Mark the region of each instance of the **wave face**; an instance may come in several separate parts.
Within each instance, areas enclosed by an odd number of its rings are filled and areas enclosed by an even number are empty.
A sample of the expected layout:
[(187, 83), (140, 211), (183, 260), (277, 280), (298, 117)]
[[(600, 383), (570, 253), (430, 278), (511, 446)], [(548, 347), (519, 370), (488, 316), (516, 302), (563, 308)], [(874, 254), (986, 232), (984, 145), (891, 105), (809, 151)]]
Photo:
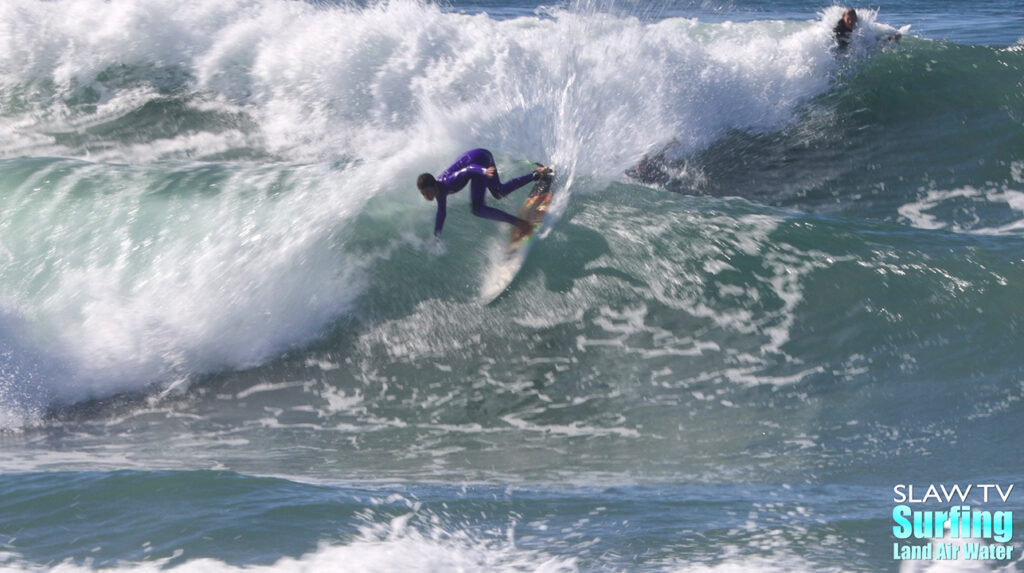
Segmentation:
[(505, 169), (524, 169), (524, 158), (541, 158), (562, 166), (566, 182), (585, 176), (587, 187), (605, 187), (648, 150), (672, 138), (687, 152), (703, 149), (731, 130), (773, 131), (791, 123), (802, 103), (827, 91), (834, 60), (826, 49), (827, 30), (820, 24), (771, 22), (726, 26), (675, 18), (652, 23), (594, 12), (551, 10), (543, 16), (500, 20), (448, 12), (412, 1), (369, 6), (312, 6), (293, 2), (109, 2), (76, 0), (56, 3), (10, 3), (0, 14), (9, 41), (4, 47), (3, 184), (5, 317), (28, 325), (12, 344), (32, 346), (60, 365), (52, 397), (65, 400), (199, 374), (248, 367), (308, 342), (351, 309), (353, 300), (377, 288), (365, 272), (401, 244), (422, 240), (403, 231), (423, 224), (424, 206), (407, 200), (414, 173), (437, 169), (464, 148), (481, 145), (500, 151)]
[[(1024, 362), (1019, 351), (1024, 277), (1024, 49), (1004, 24), (985, 24), (1013, 5), (975, 7), (958, 32), (915, 0), (896, 3), (892, 13), (865, 10), (849, 51), (837, 52), (830, 32), (841, 8), (750, 0), (717, 7), (704, 2), (438, 5), (422, 2), (308, 3), (279, 0), (11, 0), (0, 5), (0, 449), (0, 523), (17, 523), (18, 537), (0, 535), (0, 568), (170, 568), (327, 570), (339, 562), (418, 569), (517, 570), (875, 570), (891, 568), (888, 504), (895, 483), (1021, 482), (1015, 429), (1024, 423)], [(558, 170), (555, 220), (506, 294), (483, 308), (476, 297), (508, 230), (469, 214), (466, 192), (453, 196), (442, 241), (432, 239), (434, 209), (413, 190), (417, 173), (440, 171), (462, 151), (488, 147), (506, 179), (547, 161)], [(46, 541), (82, 515), (85, 525), (63, 549)], [(146, 511), (167, 517), (143, 525), (123, 519)], [(246, 515), (253, 525), (239, 528), (217, 516)], [(514, 212), (522, 195), (489, 204)], [(900, 30), (898, 44), (879, 39)]]

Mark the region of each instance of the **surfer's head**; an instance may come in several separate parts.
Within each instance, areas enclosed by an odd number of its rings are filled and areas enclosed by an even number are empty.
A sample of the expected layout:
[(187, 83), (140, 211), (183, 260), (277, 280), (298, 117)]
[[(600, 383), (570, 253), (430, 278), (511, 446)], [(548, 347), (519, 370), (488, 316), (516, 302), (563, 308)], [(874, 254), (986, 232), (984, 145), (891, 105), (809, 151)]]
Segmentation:
[(417, 186), (424, 199), (428, 201), (432, 201), (435, 198), (439, 191), (437, 182), (433, 175), (429, 173), (422, 173), (417, 180)]
[(842, 19), (846, 26), (851, 29), (855, 28), (858, 22), (858, 17), (856, 11), (853, 9), (848, 9), (843, 12)]

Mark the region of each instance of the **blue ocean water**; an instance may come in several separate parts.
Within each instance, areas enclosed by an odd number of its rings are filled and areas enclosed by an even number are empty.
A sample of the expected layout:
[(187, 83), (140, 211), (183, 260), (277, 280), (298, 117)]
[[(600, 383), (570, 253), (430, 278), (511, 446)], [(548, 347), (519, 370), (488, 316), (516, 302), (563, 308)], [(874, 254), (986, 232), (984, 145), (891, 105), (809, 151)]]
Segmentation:
[[(898, 536), (895, 507), (934, 512), (964, 503), (977, 512), (1024, 514), (1024, 353), (1024, 28), (1017, 1), (907, 0), (858, 8), (860, 24), (847, 51), (836, 50), (830, 33), (842, 7), (802, 1), (306, 2), (278, 0), (8, 0), (0, 15), (0, 570), (537, 571), (1016, 571), (1022, 568), (1020, 533), (1002, 544), (989, 531), (943, 542), (1013, 546), (1008, 559), (897, 560), (900, 547), (938, 546), (940, 539)], [(442, 240), (432, 239), (434, 208), (415, 193), (413, 181), (472, 147), (491, 148), (504, 176), (547, 161), (559, 172), (552, 222), (509, 290), (490, 306), (476, 301), (508, 230), (469, 213), (467, 196), (453, 196)], [(945, 496), (955, 486), (973, 488), (963, 499)], [(492, 205), (514, 211), (521, 194)]]

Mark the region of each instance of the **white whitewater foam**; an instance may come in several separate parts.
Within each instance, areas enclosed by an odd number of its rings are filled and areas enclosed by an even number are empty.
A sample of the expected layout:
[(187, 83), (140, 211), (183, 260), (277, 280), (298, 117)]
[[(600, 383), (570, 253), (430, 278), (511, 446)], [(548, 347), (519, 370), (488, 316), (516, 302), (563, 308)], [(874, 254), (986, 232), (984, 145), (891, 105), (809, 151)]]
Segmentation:
[[(185, 90), (199, 96), (188, 105), (245, 113), (259, 128), (257, 140), (236, 132), (204, 143), (191, 133), (178, 134), (181, 140), (111, 147), (103, 156), (131, 161), (219, 152), (226, 146), (260, 144), (273, 153), (299, 160), (333, 157), (383, 158), (402, 154), (436, 163), (474, 145), (490, 147), (507, 156), (544, 159), (581, 173), (615, 178), (644, 152), (675, 139), (686, 153), (705, 146), (730, 129), (776, 129), (791, 121), (800, 103), (827, 90), (834, 66), (827, 21), (708, 24), (680, 17), (649, 23), (632, 17), (600, 13), (586, 7), (548, 10), (547, 16), (503, 20), (446, 12), (431, 4), (402, 0), (362, 7), (267, 0), (228, 0), (213, 4), (199, 0), (59, 0), (42, 4), (29, 0), (9, 0), (0, 9), (0, 84), (45, 87), (53, 94), (31, 103), (24, 115), (4, 118), (0, 126), (16, 140), (5, 149), (10, 156), (26, 149), (78, 156), (77, 148), (45, 142), (46, 136), (31, 123), (78, 131), (161, 97), (161, 90)], [(94, 108), (74, 103), (86, 87), (99, 99)]]
[[(941, 229), (962, 233), (989, 235), (1016, 235), (1024, 232), (1024, 192), (1006, 188), (980, 189), (970, 186), (949, 190), (930, 190), (916, 201), (902, 205), (897, 211), (913, 226), (922, 229), (937, 230)], [(934, 212), (944, 205), (964, 204), (973, 209), (979, 207), (1003, 206), (1014, 212), (1013, 220), (1007, 224), (996, 226), (971, 225), (961, 222), (944, 220)], [(984, 219), (975, 216), (973, 223), (977, 223)]]
[[(382, 528), (386, 531), (365, 532), (361, 538), (346, 544), (323, 542), (317, 551), (297, 558), (285, 557), (269, 565), (232, 565), (216, 559), (206, 558), (190, 560), (169, 568), (170, 558), (138, 563), (127, 563), (113, 567), (104, 567), (104, 571), (148, 573), (183, 571), (204, 573), (241, 572), (252, 573), (273, 572), (332, 573), (343, 570), (405, 573), (451, 571), (474, 572), (504, 571), (513, 572), (559, 573), (579, 571), (574, 559), (552, 556), (539, 551), (518, 548), (512, 539), (496, 541), (483, 541), (466, 532), (437, 530), (426, 534), (416, 531), (407, 524), (410, 515), (396, 517)], [(33, 565), (19, 564), (17, 555), (0, 553), (0, 572), (19, 573), (38, 570)], [(57, 573), (75, 573), (93, 571), (92, 565), (69, 562), (47, 565), (47, 570)]]

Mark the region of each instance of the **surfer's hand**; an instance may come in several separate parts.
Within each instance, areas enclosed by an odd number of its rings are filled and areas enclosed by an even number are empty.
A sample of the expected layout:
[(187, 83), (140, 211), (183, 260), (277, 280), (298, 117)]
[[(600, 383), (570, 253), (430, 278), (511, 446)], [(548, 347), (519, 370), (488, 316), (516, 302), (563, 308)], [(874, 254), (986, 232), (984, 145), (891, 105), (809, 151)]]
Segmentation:
[(496, 168), (495, 166), (491, 166), (486, 169), (486, 175), (488, 178), (492, 178), (495, 176), (496, 172)]

